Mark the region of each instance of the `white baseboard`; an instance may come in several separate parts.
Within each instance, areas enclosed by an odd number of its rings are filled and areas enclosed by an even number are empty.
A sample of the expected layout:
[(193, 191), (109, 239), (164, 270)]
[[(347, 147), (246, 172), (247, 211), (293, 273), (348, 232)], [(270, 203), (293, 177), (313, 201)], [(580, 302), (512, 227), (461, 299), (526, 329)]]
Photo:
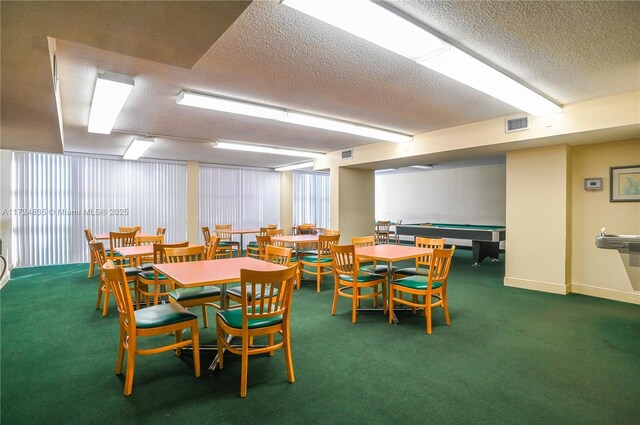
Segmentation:
[(596, 287), (587, 285), (572, 283), (571, 286), (571, 292), (579, 294), (612, 300), (640, 305), (640, 293), (636, 291), (624, 291), (607, 288)]
[(504, 277), (504, 285), (506, 286), (518, 288), (538, 291), (557, 294), (565, 295), (570, 292), (570, 288), (568, 284), (561, 284), (548, 282), (536, 281), (516, 278)]

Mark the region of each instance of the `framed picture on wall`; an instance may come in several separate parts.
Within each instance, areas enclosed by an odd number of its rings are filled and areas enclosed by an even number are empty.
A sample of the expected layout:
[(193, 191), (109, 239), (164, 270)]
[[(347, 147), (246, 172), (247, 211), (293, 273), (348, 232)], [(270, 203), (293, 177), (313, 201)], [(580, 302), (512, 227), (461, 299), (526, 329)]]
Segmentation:
[(640, 202), (640, 165), (633, 165), (635, 166), (612, 167), (610, 169), (610, 202)]

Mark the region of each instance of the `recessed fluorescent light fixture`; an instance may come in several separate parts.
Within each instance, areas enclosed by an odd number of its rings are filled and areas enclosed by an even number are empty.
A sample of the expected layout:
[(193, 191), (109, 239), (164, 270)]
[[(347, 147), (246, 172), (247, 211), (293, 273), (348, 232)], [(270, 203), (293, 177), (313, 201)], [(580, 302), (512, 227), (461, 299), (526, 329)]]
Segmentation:
[(264, 153), (280, 155), (301, 157), (310, 158), (321, 158), (325, 156), (325, 154), (316, 152), (296, 150), (283, 148), (279, 148), (253, 144), (247, 144), (220, 140), (213, 144), (213, 147), (217, 148), (242, 151)]
[(399, 170), (396, 168), (388, 168), (386, 169), (375, 170), (375, 173), (385, 173)]
[(351, 134), (398, 143), (408, 142), (413, 140), (412, 136), (375, 128), (327, 118), (312, 115), (293, 112), (288, 112), (286, 116), (280, 119), (281, 121), (323, 129)]
[(215, 96), (182, 91), (177, 98), (177, 104), (196, 107), (225, 112), (276, 120), (328, 130), (347, 133), (375, 139), (384, 140), (399, 143), (413, 141), (413, 136), (359, 124), (338, 120), (316, 115), (306, 114), (266, 105), (261, 105), (240, 100)]
[(122, 159), (129, 160), (137, 160), (156, 140), (152, 138), (139, 137), (135, 137), (133, 141), (124, 155)]
[(412, 168), (421, 169), (425, 170), (432, 169), (434, 168), (434, 165), (430, 164), (427, 164), (423, 165), (414, 165), (409, 167)]
[(194, 93), (183, 91), (178, 96), (177, 104), (196, 107), (212, 110), (269, 119), (277, 119), (286, 115), (286, 110), (242, 101), (215, 96)]
[(92, 133), (110, 134), (116, 120), (134, 85), (134, 80), (127, 75), (111, 72), (98, 73), (90, 113), (88, 127), (88, 131)]
[(420, 64), (533, 115), (541, 115), (562, 112), (561, 107), (472, 56), (465, 53), (422, 28), (404, 19), (376, 3), (368, 0), (283, 0), (283, 4), (330, 24), (415, 61)]
[(292, 165), (281, 167), (275, 168), (275, 171), (279, 171), (280, 172), (293, 170), (306, 168), (313, 167), (314, 163), (312, 162), (305, 162), (307, 163), (303, 163)]

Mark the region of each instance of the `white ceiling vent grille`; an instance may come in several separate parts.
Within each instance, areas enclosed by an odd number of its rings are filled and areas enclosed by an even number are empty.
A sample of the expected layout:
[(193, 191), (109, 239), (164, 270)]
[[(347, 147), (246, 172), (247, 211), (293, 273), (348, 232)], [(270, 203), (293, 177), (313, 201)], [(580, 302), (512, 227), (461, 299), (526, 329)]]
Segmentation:
[(352, 159), (353, 157), (353, 153), (352, 149), (348, 149), (350, 150), (345, 150), (341, 152), (341, 159), (345, 160), (348, 159)]
[(529, 128), (528, 115), (523, 117), (511, 118), (506, 119), (506, 127), (505, 129), (506, 133), (514, 132), (519, 131), (528, 130)]

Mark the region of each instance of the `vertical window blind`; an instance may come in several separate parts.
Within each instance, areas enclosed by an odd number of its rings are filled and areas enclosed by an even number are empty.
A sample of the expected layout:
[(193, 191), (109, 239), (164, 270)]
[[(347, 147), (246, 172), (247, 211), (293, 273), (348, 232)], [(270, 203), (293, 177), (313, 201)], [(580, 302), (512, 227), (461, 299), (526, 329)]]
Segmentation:
[(307, 223), (315, 223), (317, 227), (330, 228), (330, 176), (327, 174), (293, 173), (293, 206), (294, 210), (293, 215), (293, 220), (294, 224)]
[(90, 261), (83, 229), (90, 228), (94, 234), (117, 230), (119, 226), (141, 226), (144, 232), (155, 233), (157, 227), (166, 227), (166, 241), (186, 240), (186, 165), (178, 164), (136, 162), (40, 153), (12, 152), (12, 230), (13, 262), (16, 267), (20, 267), (85, 262)]
[[(231, 224), (234, 229), (256, 229), (270, 223), (278, 224), (280, 217), (280, 173), (269, 171), (242, 169), (220, 168), (202, 165), (199, 170), (199, 213), (200, 227), (208, 226), (213, 234), (216, 224)], [(244, 238), (244, 245), (254, 238)]]

